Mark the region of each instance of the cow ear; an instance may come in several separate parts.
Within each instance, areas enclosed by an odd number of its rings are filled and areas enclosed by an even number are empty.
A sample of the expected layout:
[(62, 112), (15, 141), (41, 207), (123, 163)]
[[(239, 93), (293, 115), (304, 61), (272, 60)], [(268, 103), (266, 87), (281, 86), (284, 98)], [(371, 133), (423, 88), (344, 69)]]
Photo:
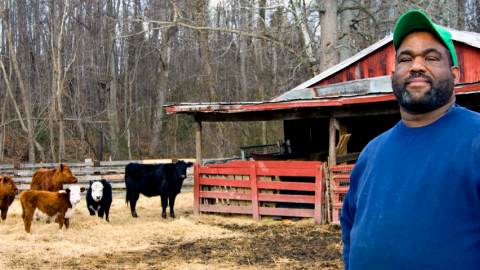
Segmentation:
[(65, 188), (65, 192), (68, 194), (70, 194), (71, 191), (68, 187), (66, 190)]
[(89, 182), (90, 187), (93, 183), (92, 179), (90, 182), (89, 180)]
[(7, 176), (7, 178), (11, 178), (10, 174), (7, 174), (6, 178)]
[(194, 164), (192, 162), (188, 162), (187, 165), (187, 167), (192, 167)]
[(62, 163), (61, 162), (59, 166), (59, 170), (61, 173), (64, 169), (64, 164)]
[(80, 190), (80, 192), (85, 192), (86, 189), (83, 187), (81, 187)]
[(101, 182), (105, 187), (106, 182), (107, 183), (106, 179), (101, 179), (100, 183)]

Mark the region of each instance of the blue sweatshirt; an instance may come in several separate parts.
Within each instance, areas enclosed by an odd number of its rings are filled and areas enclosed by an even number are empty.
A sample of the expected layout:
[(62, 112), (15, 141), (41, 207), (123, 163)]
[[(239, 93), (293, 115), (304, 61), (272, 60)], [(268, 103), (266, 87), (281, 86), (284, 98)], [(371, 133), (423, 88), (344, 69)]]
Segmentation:
[(391, 129), (371, 141), (364, 149), (351, 175), (350, 188), (344, 201), (341, 217), (342, 237), (344, 244), (344, 255), (345, 269), (480, 269), (480, 114), (455, 105), (443, 117), (425, 127), (409, 128), (401, 121)]

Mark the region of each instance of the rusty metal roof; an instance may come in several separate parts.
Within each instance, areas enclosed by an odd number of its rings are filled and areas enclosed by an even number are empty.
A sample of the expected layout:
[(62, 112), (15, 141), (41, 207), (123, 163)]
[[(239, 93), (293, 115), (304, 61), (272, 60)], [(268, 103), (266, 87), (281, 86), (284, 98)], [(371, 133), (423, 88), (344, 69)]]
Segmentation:
[[(372, 103), (397, 100), (389, 87), (390, 91), (386, 90), (383, 92), (375, 92), (365, 93), (363, 92), (337, 93), (309, 99), (294, 99), (279, 101), (251, 102), (209, 103), (184, 103), (176, 105), (165, 105), (167, 114), (176, 113), (185, 113), (189, 114), (202, 113), (235, 113), (250, 112), (269, 111), (319, 107), (337, 106), (341, 106), (353, 104)], [(473, 84), (469, 84), (457, 85), (455, 89), (456, 95), (467, 94), (480, 93), (480, 82)], [(316, 91), (313, 88), (308, 91)], [(372, 81), (370, 78), (366, 80)], [(335, 85), (329, 85), (333, 87)]]

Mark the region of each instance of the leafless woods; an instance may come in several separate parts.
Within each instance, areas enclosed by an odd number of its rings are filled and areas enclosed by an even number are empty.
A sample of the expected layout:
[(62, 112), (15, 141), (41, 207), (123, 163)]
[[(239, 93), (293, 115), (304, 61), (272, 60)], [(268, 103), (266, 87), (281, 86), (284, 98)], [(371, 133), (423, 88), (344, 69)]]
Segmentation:
[[(269, 100), (347, 58), (391, 33), (395, 22), (402, 13), (411, 9), (421, 9), (438, 23), (462, 30), (480, 32), (480, 0), (444, 0), (440, 1), (384, 0), (165, 0), (0, 0), (1, 21), (0, 52), (0, 163), (19, 155), (29, 162), (47, 161), (82, 160), (87, 157), (103, 160), (107, 154), (117, 159), (176, 157), (194, 157), (194, 126), (192, 117), (180, 115), (165, 115), (163, 108), (165, 103), (256, 101)], [(273, 142), (283, 138), (282, 123), (273, 121), (261, 123), (204, 123), (204, 157), (225, 157), (239, 155), (238, 146)]]

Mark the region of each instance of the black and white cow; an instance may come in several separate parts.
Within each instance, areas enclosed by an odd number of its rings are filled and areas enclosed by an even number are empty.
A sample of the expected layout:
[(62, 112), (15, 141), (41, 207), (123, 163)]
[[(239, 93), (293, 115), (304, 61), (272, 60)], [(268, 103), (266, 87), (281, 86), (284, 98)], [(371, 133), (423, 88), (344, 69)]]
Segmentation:
[(131, 163), (126, 166), (125, 173), (125, 179), (127, 191), (126, 194), (126, 203), (130, 203), (131, 212), (133, 217), (138, 217), (135, 208), (140, 193), (148, 197), (161, 195), (162, 213), (162, 217), (166, 219), (166, 209), (169, 204), (170, 208), (170, 216), (175, 219), (174, 210), (174, 205), (177, 194), (180, 193), (183, 181), (187, 176), (187, 168), (193, 166), (192, 162), (186, 163), (183, 161), (178, 161), (175, 163), (154, 165)]
[(92, 216), (98, 211), (98, 217), (103, 218), (105, 212), (106, 221), (109, 222), (109, 212), (112, 202), (112, 188), (110, 184), (104, 178), (100, 181), (90, 181), (90, 185), (87, 192), (86, 197), (87, 208)]

